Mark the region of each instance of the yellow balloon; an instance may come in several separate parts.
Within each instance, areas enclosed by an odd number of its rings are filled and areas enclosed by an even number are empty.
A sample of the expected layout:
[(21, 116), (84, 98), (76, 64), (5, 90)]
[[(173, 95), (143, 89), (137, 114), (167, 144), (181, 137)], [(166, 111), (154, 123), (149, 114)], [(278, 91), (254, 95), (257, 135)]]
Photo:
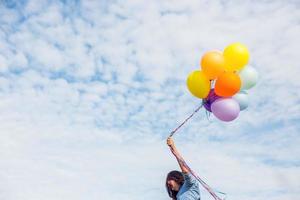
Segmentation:
[(230, 71), (238, 71), (244, 68), (244, 66), (248, 63), (250, 55), (249, 56), (249, 52), (246, 46), (240, 43), (233, 43), (226, 47), (223, 54), (225, 59), (226, 64), (225, 65), (225, 70)]
[(194, 72), (190, 73), (187, 79), (187, 86), (190, 92), (195, 96), (199, 98), (205, 98), (208, 96), (210, 89), (210, 83), (209, 79), (206, 74), (201, 71), (197, 71), (199, 70), (195, 71), (192, 71)]

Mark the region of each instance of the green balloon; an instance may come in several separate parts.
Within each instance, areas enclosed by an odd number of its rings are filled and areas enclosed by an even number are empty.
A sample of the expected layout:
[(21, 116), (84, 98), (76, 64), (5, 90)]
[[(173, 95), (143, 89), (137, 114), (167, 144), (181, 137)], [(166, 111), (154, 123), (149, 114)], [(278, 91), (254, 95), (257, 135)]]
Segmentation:
[(251, 88), (256, 85), (256, 84), (258, 80), (258, 74), (256, 70), (253, 67), (249, 66), (247, 67), (246, 67), (241, 71), (239, 75), (240, 75), (241, 81), (242, 83), (241, 90), (246, 90)]

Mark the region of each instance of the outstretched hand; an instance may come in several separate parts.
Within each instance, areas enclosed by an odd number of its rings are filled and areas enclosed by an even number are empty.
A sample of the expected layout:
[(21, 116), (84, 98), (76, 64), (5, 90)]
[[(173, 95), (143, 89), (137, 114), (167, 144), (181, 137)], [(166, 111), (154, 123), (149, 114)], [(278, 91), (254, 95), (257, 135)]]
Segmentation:
[(168, 137), (167, 140), (167, 144), (170, 148), (171, 151), (176, 158), (181, 169), (183, 173), (185, 173), (189, 172), (189, 169), (185, 166), (185, 162), (180, 154), (177, 150), (175, 146), (175, 144), (172, 138), (170, 137)]

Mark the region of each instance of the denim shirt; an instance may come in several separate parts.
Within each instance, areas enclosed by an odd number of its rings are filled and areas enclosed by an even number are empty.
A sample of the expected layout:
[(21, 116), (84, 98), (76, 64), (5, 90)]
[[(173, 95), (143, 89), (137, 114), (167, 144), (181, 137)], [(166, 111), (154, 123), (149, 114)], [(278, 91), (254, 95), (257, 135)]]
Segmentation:
[(177, 200), (200, 200), (200, 194), (199, 183), (197, 179), (189, 172), (190, 173), (183, 173), (184, 179), (184, 183), (180, 188), (180, 189), (177, 194)]

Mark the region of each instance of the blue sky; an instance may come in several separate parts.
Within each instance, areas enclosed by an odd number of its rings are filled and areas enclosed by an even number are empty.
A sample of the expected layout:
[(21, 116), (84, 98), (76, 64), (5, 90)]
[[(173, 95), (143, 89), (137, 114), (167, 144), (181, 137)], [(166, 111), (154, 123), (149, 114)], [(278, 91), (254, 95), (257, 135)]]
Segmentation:
[[(261, 200), (267, 198), (271, 200), (285, 200), (296, 199), (300, 194), (300, 161), (299, 157), (300, 107), (299, 56), (300, 14), (298, 1), (200, 1), (196, 0), (178, 1), (140, 1), (136, 0), (120, 1), (56, 1), (31, 0), (27, 1), (0, 1), (0, 177), (0, 198), (8, 200), (39, 199), (49, 200), (110, 199), (167, 199), (164, 183), (167, 172), (178, 168), (165, 143), (167, 135), (201, 103), (188, 92), (185, 83), (188, 74), (199, 67), (199, 60), (206, 51), (213, 49), (223, 50), (228, 44), (238, 41), (248, 46), (251, 55), (250, 63), (260, 74), (258, 85), (249, 91), (250, 106), (232, 123), (223, 123), (212, 117), (208, 121), (203, 110), (198, 114), (174, 136), (175, 142), (191, 167), (212, 186), (226, 192), (229, 200)], [(202, 190), (203, 199), (211, 199), (206, 192)]]

